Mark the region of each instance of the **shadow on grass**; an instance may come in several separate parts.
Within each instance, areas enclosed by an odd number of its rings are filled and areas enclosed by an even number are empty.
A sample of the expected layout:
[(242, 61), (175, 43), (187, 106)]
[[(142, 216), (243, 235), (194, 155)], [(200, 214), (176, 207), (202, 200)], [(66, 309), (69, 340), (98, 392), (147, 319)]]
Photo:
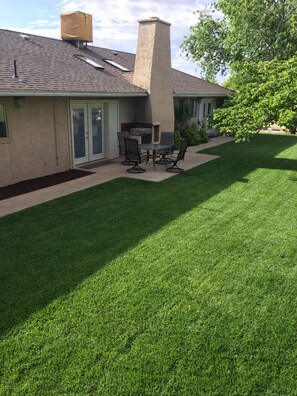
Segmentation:
[[(1, 239), (0, 262), (0, 288), (1, 292), (0, 311), (0, 334), (2, 335), (27, 319), (32, 313), (68, 292), (89, 276), (99, 270), (117, 256), (133, 247), (141, 240), (154, 233), (176, 218), (212, 197), (236, 182), (248, 183), (246, 175), (258, 168), (280, 169), (297, 171), (297, 159), (274, 158), (277, 154), (296, 144), (297, 140), (290, 137), (262, 135), (255, 138), (250, 144), (239, 144), (231, 143), (209, 149), (203, 152), (220, 155), (220, 158), (160, 183), (152, 183), (138, 180), (122, 178), (0, 219)], [(290, 174), (289, 178), (295, 177)]]

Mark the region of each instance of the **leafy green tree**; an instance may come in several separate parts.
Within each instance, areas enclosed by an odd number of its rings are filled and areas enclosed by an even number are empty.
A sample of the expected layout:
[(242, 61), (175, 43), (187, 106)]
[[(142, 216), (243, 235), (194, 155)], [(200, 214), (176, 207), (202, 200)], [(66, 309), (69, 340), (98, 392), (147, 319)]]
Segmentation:
[(197, 12), (198, 18), (197, 24), (191, 27), (191, 35), (182, 42), (183, 52), (187, 57), (200, 65), (205, 78), (212, 79), (219, 73), (226, 74), (227, 70), (236, 71), (241, 65), (249, 62), (268, 61), (273, 59), (284, 60), (293, 56), (297, 50), (297, 0), (218, 0), (211, 4), (209, 10)]
[(233, 133), (239, 140), (246, 140), (254, 133), (272, 123), (276, 123), (287, 128), (291, 132), (296, 131), (297, 123), (297, 65), (296, 61), (297, 53), (297, 0), (217, 0), (211, 4), (208, 10), (198, 13), (198, 23), (192, 27), (190, 36), (183, 41), (182, 46), (187, 57), (200, 64), (205, 78), (212, 79), (219, 73), (224, 75), (229, 70), (230, 76), (226, 86), (236, 91), (236, 95), (228, 100), (222, 109), (215, 109), (213, 114), (214, 126), (222, 132)]
[(214, 126), (222, 132), (226, 132), (235, 136), (240, 140), (248, 140), (250, 135), (275, 122), (290, 131), (294, 133), (297, 127), (297, 55), (285, 61), (264, 61), (256, 63), (243, 64), (240, 70), (236, 71), (236, 78), (231, 79), (232, 87), (236, 89), (236, 95), (226, 101), (223, 107), (215, 110), (213, 116)]

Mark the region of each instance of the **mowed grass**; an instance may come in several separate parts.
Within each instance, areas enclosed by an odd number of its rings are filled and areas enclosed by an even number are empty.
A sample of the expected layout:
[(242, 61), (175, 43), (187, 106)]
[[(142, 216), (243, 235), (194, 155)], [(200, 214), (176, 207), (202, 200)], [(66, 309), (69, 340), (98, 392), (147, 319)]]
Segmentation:
[(0, 219), (1, 240), (0, 251), (0, 395), (138, 395), (268, 395), (297, 396), (297, 139), (293, 136), (259, 135), (249, 144), (230, 143), (205, 151), (220, 156), (218, 159), (161, 183), (153, 183), (123, 178)]

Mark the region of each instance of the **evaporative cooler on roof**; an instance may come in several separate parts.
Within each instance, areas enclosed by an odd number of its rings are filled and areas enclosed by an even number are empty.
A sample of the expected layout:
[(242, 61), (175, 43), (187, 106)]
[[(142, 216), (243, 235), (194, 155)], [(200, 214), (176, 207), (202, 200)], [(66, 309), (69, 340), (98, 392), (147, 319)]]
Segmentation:
[(61, 38), (66, 41), (75, 42), (82, 42), (87, 43), (93, 41), (92, 20), (92, 15), (78, 11), (74, 11), (72, 12), (65, 12), (60, 15), (61, 21)]

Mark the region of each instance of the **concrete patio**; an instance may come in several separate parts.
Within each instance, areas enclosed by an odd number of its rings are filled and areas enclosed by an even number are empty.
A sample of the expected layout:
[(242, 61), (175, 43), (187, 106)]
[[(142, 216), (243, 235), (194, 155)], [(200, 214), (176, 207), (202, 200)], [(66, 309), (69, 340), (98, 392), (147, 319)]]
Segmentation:
[[(128, 177), (153, 182), (159, 182), (177, 175), (165, 171), (165, 167), (161, 165), (157, 165), (155, 171), (151, 161), (147, 164), (140, 165), (147, 171), (145, 173), (137, 174), (131, 174), (127, 172), (127, 166), (122, 166), (120, 157), (119, 159), (108, 161), (90, 169), (94, 173), (88, 176), (72, 180), (68, 182), (56, 185), (28, 193), (0, 201), (0, 217), (49, 201), (81, 190), (95, 186), (120, 177)], [(227, 143), (235, 139), (233, 138), (220, 136), (210, 139), (208, 143), (197, 146), (188, 147), (185, 159), (180, 166), (186, 171), (193, 168), (215, 159), (219, 157), (198, 152), (204, 149)]]

